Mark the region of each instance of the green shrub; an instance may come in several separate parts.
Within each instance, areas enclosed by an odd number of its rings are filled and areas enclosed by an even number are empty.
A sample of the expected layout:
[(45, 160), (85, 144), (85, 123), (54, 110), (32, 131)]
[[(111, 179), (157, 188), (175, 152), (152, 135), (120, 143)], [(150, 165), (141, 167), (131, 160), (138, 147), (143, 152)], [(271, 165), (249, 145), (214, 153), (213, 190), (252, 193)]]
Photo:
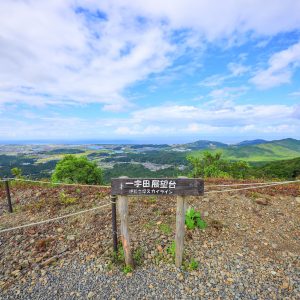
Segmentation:
[(162, 224), (159, 225), (159, 227), (160, 231), (167, 235), (168, 233), (169, 235), (172, 231), (171, 227), (167, 224), (162, 223)]
[(90, 161), (85, 157), (77, 157), (73, 155), (66, 155), (62, 160), (57, 163), (53, 174), (51, 178), (52, 182), (76, 183), (87, 184), (102, 184), (102, 171), (95, 163)]
[(211, 153), (208, 151), (204, 151), (199, 158), (194, 156), (188, 156), (187, 159), (192, 167), (192, 171), (190, 176), (196, 178), (196, 177), (215, 178), (230, 178), (230, 177), (238, 179), (242, 179), (246, 178), (250, 176), (250, 167), (248, 163), (243, 161), (233, 162), (227, 160), (221, 159), (222, 155), (222, 152)]
[(143, 250), (140, 248), (138, 248), (134, 251), (133, 256), (134, 261), (137, 265), (141, 265), (142, 263)]
[(185, 223), (187, 227), (189, 230), (193, 229), (197, 227), (201, 229), (205, 229), (207, 226), (206, 222), (201, 218), (200, 212), (197, 212), (193, 209), (195, 208), (190, 208), (188, 209), (187, 209), (185, 217)]
[(133, 269), (132, 266), (124, 266), (123, 269), (123, 273), (125, 274), (132, 273)]
[(13, 176), (16, 176), (14, 177), (18, 179), (22, 178), (22, 170), (19, 168), (15, 167), (11, 169), (11, 172)]
[(171, 245), (167, 248), (167, 253), (171, 255), (173, 257), (175, 257), (176, 247), (174, 240)]
[(192, 258), (189, 264), (188, 265), (188, 269), (190, 270), (194, 270), (198, 269), (199, 265), (199, 263)]
[(66, 194), (62, 192), (63, 193), (60, 193), (59, 197), (60, 203), (66, 206), (74, 204), (78, 201), (77, 200), (76, 198), (67, 196)]

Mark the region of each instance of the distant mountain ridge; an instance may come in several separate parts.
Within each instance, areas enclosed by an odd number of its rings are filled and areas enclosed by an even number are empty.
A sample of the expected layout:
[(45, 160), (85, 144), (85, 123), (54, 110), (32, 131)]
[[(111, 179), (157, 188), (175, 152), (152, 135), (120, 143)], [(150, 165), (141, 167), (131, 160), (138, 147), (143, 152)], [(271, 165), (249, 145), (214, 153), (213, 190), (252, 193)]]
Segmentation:
[(240, 142), (236, 144), (233, 144), (239, 146), (255, 145), (261, 144), (268, 143), (268, 141), (261, 139), (257, 139), (253, 140), (247, 140)]
[(184, 147), (200, 153), (205, 150), (209, 150), (214, 152), (218, 151), (222, 151), (224, 158), (231, 160), (244, 160), (250, 162), (265, 162), (269, 161), (291, 159), (295, 158), (300, 157), (300, 140), (289, 138), (284, 139), (269, 141), (260, 140), (246, 141), (232, 145), (229, 145), (213, 141), (197, 141), (193, 143), (184, 144)]
[(190, 143), (184, 144), (181, 146), (185, 146), (183, 147), (194, 150), (208, 149), (225, 148), (229, 146), (230, 145), (221, 142), (205, 140), (201, 140)]

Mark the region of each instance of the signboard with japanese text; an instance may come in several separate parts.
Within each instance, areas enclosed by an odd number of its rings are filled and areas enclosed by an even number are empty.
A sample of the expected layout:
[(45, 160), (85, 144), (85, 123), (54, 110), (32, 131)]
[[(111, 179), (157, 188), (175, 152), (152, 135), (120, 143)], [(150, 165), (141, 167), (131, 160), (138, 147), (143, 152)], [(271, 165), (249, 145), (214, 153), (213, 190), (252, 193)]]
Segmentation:
[(154, 178), (156, 179), (148, 178), (118, 178), (112, 179), (111, 188), (111, 195), (127, 195), (131, 196), (144, 195), (144, 196), (151, 195), (194, 195), (194, 196), (203, 195), (204, 191), (204, 181), (201, 179), (179, 178), (165, 179), (167, 178)]

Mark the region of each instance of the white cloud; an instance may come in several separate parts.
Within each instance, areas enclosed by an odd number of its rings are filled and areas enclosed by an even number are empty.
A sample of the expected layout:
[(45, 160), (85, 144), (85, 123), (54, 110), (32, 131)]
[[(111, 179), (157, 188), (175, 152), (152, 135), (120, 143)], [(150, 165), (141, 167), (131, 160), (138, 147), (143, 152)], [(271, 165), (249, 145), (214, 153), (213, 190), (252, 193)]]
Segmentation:
[(300, 91), (297, 91), (290, 93), (289, 96), (294, 97), (300, 97)]
[(290, 82), (295, 68), (300, 66), (300, 41), (286, 49), (276, 53), (272, 55), (268, 62), (268, 68), (264, 70), (259, 70), (256, 74), (250, 81), (258, 87), (264, 89), (269, 88)]
[(248, 71), (249, 71), (250, 68), (247, 66), (243, 65), (240, 63), (233, 63), (233, 62), (228, 64), (228, 68), (230, 71), (233, 77), (237, 76), (241, 76), (242, 75)]
[(232, 38), (232, 36), (238, 36), (242, 34), (252, 32), (259, 35), (273, 35), (280, 32), (289, 31), (299, 27), (299, 16), (300, 4), (298, 1), (288, 0), (284, 1), (278, 0), (269, 0), (262, 2), (258, 0), (246, 1), (231, 1), (221, 2), (217, 0), (204, 1), (192, 0), (169, 0), (161, 1), (157, 0), (149, 1), (129, 1), (123, 0), (118, 2), (130, 6), (145, 15), (149, 15), (156, 18), (165, 18), (173, 28), (192, 28), (197, 31), (210, 41), (217, 39)]
[(203, 108), (195, 106), (181, 106), (177, 105), (173, 106), (158, 106), (136, 111), (132, 114), (132, 118), (138, 122), (156, 122), (160, 124), (169, 124), (174, 125), (180, 122), (186, 122), (197, 121), (205, 124), (217, 126), (225, 126), (244, 125), (248, 123), (254, 123), (281, 122), (281, 120), (290, 119), (290, 120), (295, 119), (293, 115), (298, 106), (276, 105), (234, 105), (233, 102), (231, 106), (218, 108), (212, 107)]
[(199, 83), (200, 86), (204, 86), (210, 88), (219, 86), (223, 85), (226, 81), (231, 80), (235, 78), (243, 75), (248, 72), (251, 68), (248, 66), (246, 66), (241, 63), (232, 62), (227, 65), (228, 69), (230, 72), (229, 74), (225, 75), (218, 74), (212, 75), (206, 78)]
[(227, 80), (229, 77), (229, 75), (224, 75), (216, 74), (205, 78), (205, 79), (200, 82), (199, 83), (200, 86), (208, 87), (209, 88), (219, 86), (223, 84), (225, 80)]
[[(85, 11), (75, 14), (75, 1), (53, 1), (49, 2), (33, 1), (2, 1), (0, 5), (0, 55), (1, 103), (24, 102), (28, 104), (47, 104), (64, 103), (68, 104), (87, 103), (104, 103), (106, 110), (113, 110), (120, 109), (128, 104), (122, 93), (125, 88), (152, 73), (161, 71), (170, 63), (168, 55), (175, 49), (165, 38), (164, 29), (158, 24), (146, 27), (142, 30), (134, 22), (134, 16), (129, 12), (121, 10), (109, 11), (108, 21), (89, 17), (89, 20), (84, 14), (92, 14), (96, 11)], [(29, 88), (26, 92), (22, 87)]]
[[(223, 137), (228, 133), (228, 135), (248, 134), (259, 135), (268, 133), (273, 134), (281, 133), (284, 134), (290, 133), (295, 136), (299, 136), (300, 128), (300, 105), (291, 106), (285, 105), (235, 105), (233, 102), (231, 106), (215, 108), (210, 106), (174, 105), (157, 106), (132, 112), (129, 118), (96, 118), (92, 119), (86, 118), (63, 117), (54, 115), (50, 117), (36, 113), (30, 113), (21, 110), (13, 119), (2, 115), (0, 119), (0, 136), (4, 139), (46, 139), (80, 139), (99, 138), (104, 139), (145, 137), (168, 138), (178, 139), (180, 137), (207, 135)], [(18, 118), (21, 116), (26, 119)]]
[[(245, 1), (227, 1), (222, 3), (216, 0), (205, 1), (189, 0), (142, 1), (108, 0), (103, 1), (89, 0), (42, 1), (34, 0), (20, 1), (2, 0), (0, 4), (0, 103), (20, 102), (36, 105), (50, 104), (55, 105), (62, 103), (72, 105), (80, 103), (103, 103), (105, 110), (119, 110), (127, 106), (130, 100), (124, 96), (124, 90), (138, 81), (146, 78), (151, 74), (160, 72), (172, 64), (174, 57), (184, 54), (187, 48), (202, 49), (205, 42), (224, 41), (231, 42), (242, 38), (250, 33), (257, 36), (272, 35), (283, 32), (299, 29), (299, 20), (300, 2), (291, 0)], [(172, 39), (175, 29), (183, 32), (179, 43), (174, 43)], [(233, 73), (240, 74), (246, 70), (235, 66)], [(286, 82), (290, 75), (283, 73), (280, 82)], [(26, 93), (21, 87), (29, 89)]]

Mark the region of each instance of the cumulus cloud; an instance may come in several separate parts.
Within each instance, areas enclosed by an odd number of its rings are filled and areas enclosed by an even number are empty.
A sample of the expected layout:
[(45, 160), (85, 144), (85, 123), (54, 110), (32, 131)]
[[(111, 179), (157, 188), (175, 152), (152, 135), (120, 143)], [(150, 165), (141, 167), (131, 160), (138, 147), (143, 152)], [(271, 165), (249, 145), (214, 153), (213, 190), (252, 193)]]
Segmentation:
[[(23, 137), (30, 139), (49, 139), (53, 138), (70, 139), (75, 139), (74, 132), (76, 132), (76, 138), (80, 139), (97, 138), (106, 139), (136, 137), (172, 137), (198, 135), (224, 136), (224, 133), (229, 132), (231, 135), (236, 134), (252, 134), (275, 133), (299, 135), (300, 119), (300, 114), (299, 105), (290, 106), (286, 105), (235, 105), (233, 102), (231, 106), (217, 108), (209, 106), (177, 105), (170, 105), (158, 106), (134, 111), (128, 118), (94, 118), (93, 120), (86, 118), (62, 117), (54, 115), (50, 116), (28, 113), (22, 110), (14, 119), (7, 117), (0, 118), (0, 136), (9, 139), (19, 139)], [(22, 115), (24, 119), (19, 119), (18, 115)]]
[(258, 87), (264, 89), (269, 88), (290, 82), (291, 78), (296, 67), (299, 67), (300, 63), (300, 42), (297, 43), (282, 51), (276, 53), (271, 56), (268, 62), (268, 68), (261, 70), (259, 70), (256, 74), (250, 81)]
[(202, 108), (204, 107), (190, 106), (181, 106), (177, 105), (173, 106), (163, 106), (153, 107), (133, 112), (133, 119), (142, 122), (142, 121), (155, 122), (162, 124), (170, 124), (174, 125), (180, 122), (190, 122), (195, 121), (214, 126), (240, 126), (255, 123), (265, 124), (266, 123), (279, 123), (286, 119), (291, 120), (295, 119), (294, 116), (297, 106), (277, 105), (236, 105), (232, 104), (231, 106), (218, 108), (213, 107)]
[[(203, 43), (221, 40), (237, 40), (250, 33), (257, 36), (272, 35), (283, 32), (299, 29), (299, 18), (300, 2), (291, 0), (283, 1), (278, 0), (259, 1), (229, 1), (222, 3), (216, 0), (210, 1), (183, 0), (149, 1), (127, 1), (123, 0), (105, 1), (92, 1), (70, 0), (40, 1), (36, 0), (20, 1), (2, 0), (0, 6), (0, 103), (23, 102), (34, 105), (64, 103), (75, 105), (79, 103), (103, 103), (105, 110), (120, 110), (128, 105), (130, 100), (124, 96), (124, 90), (139, 81), (154, 73), (158, 73), (170, 66), (176, 57), (183, 54), (189, 48), (203, 47)], [(231, 65), (234, 74), (240, 74), (245, 71), (244, 67)], [(286, 82), (290, 75), (282, 71), (280, 82)], [(182, 32), (179, 43), (174, 38), (174, 32)], [(24, 93), (23, 87), (31, 90)]]

